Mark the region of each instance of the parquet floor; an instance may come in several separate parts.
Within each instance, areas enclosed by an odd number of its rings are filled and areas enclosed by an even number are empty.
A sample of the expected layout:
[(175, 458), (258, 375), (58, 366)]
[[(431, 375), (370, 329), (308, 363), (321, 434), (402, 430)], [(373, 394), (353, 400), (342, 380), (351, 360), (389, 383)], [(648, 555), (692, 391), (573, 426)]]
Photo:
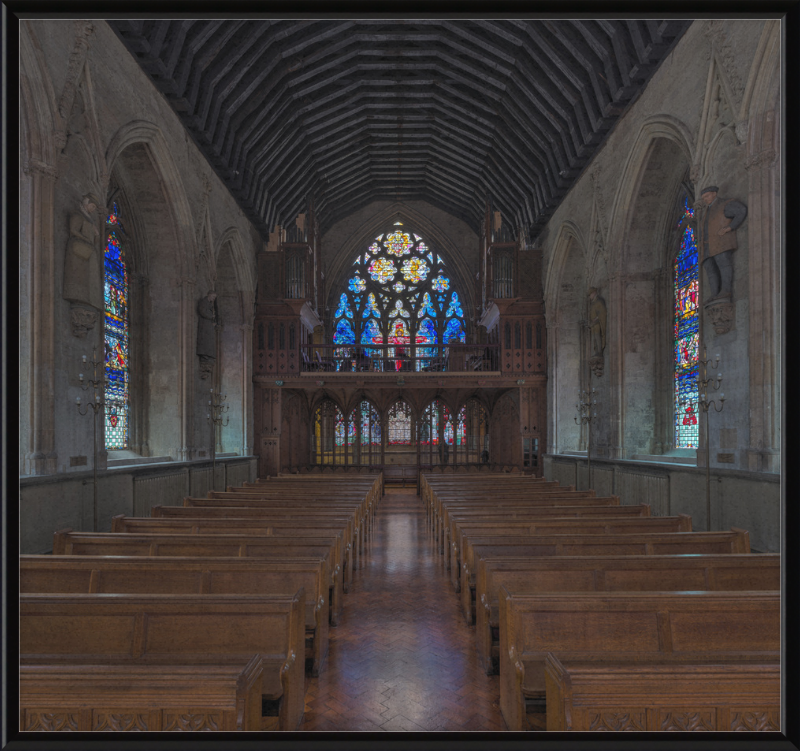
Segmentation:
[(457, 597), (447, 577), (441, 556), (436, 553), (426, 526), (423, 506), (417, 495), (388, 491), (377, 511), (373, 539), (345, 599), (344, 612), (339, 626), (330, 630), (329, 658), (319, 677), (307, 679), (306, 708), (301, 731), (495, 731), (507, 729), (499, 709), (499, 678), (486, 675), (477, 659), (473, 629), (466, 624), (460, 612)]

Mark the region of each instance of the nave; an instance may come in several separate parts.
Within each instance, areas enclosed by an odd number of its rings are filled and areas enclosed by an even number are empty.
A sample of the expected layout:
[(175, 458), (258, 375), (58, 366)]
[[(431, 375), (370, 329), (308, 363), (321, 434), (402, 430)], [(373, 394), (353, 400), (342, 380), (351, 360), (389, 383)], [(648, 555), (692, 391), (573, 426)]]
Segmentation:
[(301, 731), (493, 731), (506, 729), (499, 707), (499, 677), (486, 675), (478, 660), (473, 628), (467, 626), (459, 610), (457, 597), (450, 585), (442, 556), (436, 555), (421, 500), (415, 493), (389, 488), (376, 513), (373, 540), (354, 579), (340, 625), (331, 631), (328, 663), (318, 677), (311, 677), (307, 686), (305, 713)]

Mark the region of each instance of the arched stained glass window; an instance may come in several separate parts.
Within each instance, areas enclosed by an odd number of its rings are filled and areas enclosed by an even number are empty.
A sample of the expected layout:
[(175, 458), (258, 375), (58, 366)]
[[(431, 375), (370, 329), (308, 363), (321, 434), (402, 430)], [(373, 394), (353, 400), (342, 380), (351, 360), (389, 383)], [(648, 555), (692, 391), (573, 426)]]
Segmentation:
[(321, 464), (344, 464), (345, 440), (345, 424), (342, 412), (332, 400), (324, 400), (316, 410), (312, 427), (312, 463)]
[(104, 330), (105, 372), (108, 382), (105, 391), (105, 449), (112, 450), (129, 448), (129, 375), (130, 371), (129, 352), (129, 340), (128, 273), (122, 241), (125, 232), (120, 220), (119, 206), (114, 202), (106, 222), (106, 244), (104, 254)]
[(397, 401), (390, 409), (388, 415), (387, 436), (389, 445), (411, 445), (411, 411), (409, 405), (403, 401)]
[(348, 440), (349, 462), (353, 464), (364, 464), (368, 465), (380, 463), (381, 431), (380, 418), (374, 406), (369, 401), (365, 400), (357, 405), (351, 413), (348, 423)]
[(337, 368), (352, 367), (348, 345), (392, 345), (385, 350), (364, 347), (364, 356), (383, 358), (385, 369), (402, 370), (431, 368), (440, 347), (453, 341), (466, 342), (466, 334), (462, 302), (453, 285), (440, 255), (432, 250), (419, 235), (404, 230), (402, 223), (396, 222), (392, 231), (379, 235), (364, 253), (357, 257), (338, 301), (333, 323), (335, 344), (344, 345), (337, 353)]
[(699, 444), (697, 411), (698, 391), (697, 385), (699, 337), (698, 283), (698, 251), (692, 223), (694, 212), (686, 197), (678, 226), (683, 227), (680, 248), (674, 263), (674, 386), (675, 448), (697, 448)]
[(454, 461), (454, 430), (452, 414), (443, 401), (436, 399), (423, 412), (419, 427), (418, 440), (420, 447), (420, 461), (424, 464), (447, 464)]

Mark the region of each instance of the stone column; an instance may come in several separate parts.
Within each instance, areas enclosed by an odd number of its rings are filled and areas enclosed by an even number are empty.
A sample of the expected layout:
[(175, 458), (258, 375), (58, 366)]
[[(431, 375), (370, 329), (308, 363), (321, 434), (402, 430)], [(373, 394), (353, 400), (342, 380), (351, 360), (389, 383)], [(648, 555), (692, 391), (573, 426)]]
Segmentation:
[(37, 475), (55, 474), (57, 467), (57, 458), (55, 450), (55, 386), (54, 382), (55, 362), (55, 304), (61, 301), (61, 295), (55, 293), (56, 267), (54, 240), (54, 194), (58, 173), (53, 167), (37, 159), (28, 159), (23, 170), (31, 179), (30, 233), (31, 285), (30, 305), (31, 309), (31, 397), (29, 418), (30, 438), (25, 457), (26, 474)]
[(241, 403), (240, 407), (242, 411), (241, 440), (241, 456), (250, 456), (253, 452), (251, 423), (252, 417), (253, 393), (251, 350), (253, 339), (253, 322), (251, 317), (250, 321), (240, 326), (242, 342), (241, 382)]
[[(745, 163), (749, 180), (748, 207), (749, 284), (749, 359), (750, 445), (747, 452), (747, 468), (752, 471), (780, 472), (781, 415), (780, 364), (781, 261), (780, 256), (780, 167), (775, 149), (771, 148), (774, 112), (766, 112), (749, 129), (755, 132), (750, 142), (751, 154)], [(756, 146), (769, 146), (752, 153), (755, 140), (761, 141)]]
[(558, 369), (558, 325), (547, 319), (546, 323), (547, 339), (546, 343), (548, 371), (547, 378), (547, 397), (551, 408), (547, 409), (548, 417), (547, 434), (550, 438), (550, 448), (553, 453), (558, 453), (561, 449), (561, 445), (558, 428), (559, 421), (558, 406), (558, 395), (559, 381), (556, 376)]
[(625, 452), (623, 430), (624, 393), (623, 386), (623, 345), (624, 297), (625, 279), (616, 273), (609, 276), (608, 282), (607, 311), (608, 311), (606, 345), (607, 364), (604, 376), (608, 379), (606, 383), (607, 405), (605, 405), (607, 421), (609, 459), (625, 459)]
[(194, 415), (196, 408), (194, 382), (196, 357), (195, 353), (196, 341), (196, 301), (195, 278), (179, 278), (180, 291), (179, 342), (180, 354), (177, 381), (180, 421), (180, 445), (177, 452), (179, 461), (188, 461), (195, 458), (194, 435)]

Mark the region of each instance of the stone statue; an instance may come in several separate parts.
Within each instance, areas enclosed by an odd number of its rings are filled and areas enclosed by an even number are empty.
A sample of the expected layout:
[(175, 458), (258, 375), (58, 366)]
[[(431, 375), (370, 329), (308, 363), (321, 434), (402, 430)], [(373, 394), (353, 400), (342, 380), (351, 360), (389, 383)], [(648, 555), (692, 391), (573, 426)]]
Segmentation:
[(72, 213), (69, 218), (69, 238), (67, 243), (62, 294), (64, 299), (69, 300), (71, 304), (71, 321), (74, 335), (83, 338), (94, 325), (97, 319), (98, 312), (103, 310), (101, 263), (100, 254), (98, 250), (100, 233), (97, 224), (96, 212), (100, 202), (94, 194), (88, 192), (81, 200), (79, 211)]
[(733, 267), (733, 251), (737, 249), (736, 230), (743, 222), (747, 215), (747, 206), (733, 199), (719, 199), (717, 186), (712, 185), (702, 189), (701, 198), (706, 207), (703, 218), (701, 238), (702, 262), (708, 286), (708, 295), (704, 301), (706, 304), (716, 300), (730, 300), (732, 289)]
[(596, 377), (602, 377), (604, 366), (604, 358), (603, 354), (606, 342), (607, 309), (604, 299), (600, 297), (597, 288), (591, 286), (588, 291), (589, 302), (588, 321), (588, 326), (590, 330), (590, 367)]
[(216, 293), (210, 289), (207, 294), (199, 300), (197, 307), (198, 316), (197, 353), (200, 359), (200, 377), (204, 380), (210, 377), (216, 358), (216, 327), (219, 322), (216, 301)]

